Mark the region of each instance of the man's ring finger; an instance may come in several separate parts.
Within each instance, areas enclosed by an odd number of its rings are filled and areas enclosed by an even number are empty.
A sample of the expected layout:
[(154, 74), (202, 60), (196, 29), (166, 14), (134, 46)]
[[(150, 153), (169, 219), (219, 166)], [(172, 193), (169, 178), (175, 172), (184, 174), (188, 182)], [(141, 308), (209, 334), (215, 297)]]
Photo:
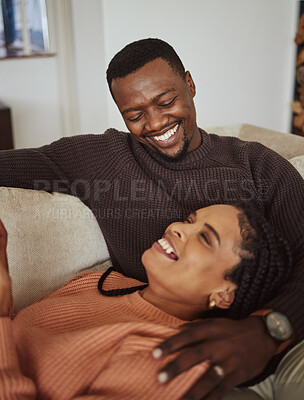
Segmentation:
[(214, 370), (218, 376), (218, 377), (223, 378), (225, 375), (224, 370), (221, 366), (217, 365), (216, 364), (213, 368)]

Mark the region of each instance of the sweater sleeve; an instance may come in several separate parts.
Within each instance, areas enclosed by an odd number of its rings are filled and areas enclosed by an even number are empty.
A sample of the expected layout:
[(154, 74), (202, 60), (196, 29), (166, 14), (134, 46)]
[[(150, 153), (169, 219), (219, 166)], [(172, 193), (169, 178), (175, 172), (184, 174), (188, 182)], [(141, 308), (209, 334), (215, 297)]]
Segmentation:
[(38, 148), (11, 150), (0, 151), (0, 186), (45, 190), (49, 192), (55, 191), (70, 194), (78, 195), (78, 193), (73, 193), (73, 187), (88, 185), (96, 169), (96, 166), (105, 162), (104, 158), (107, 151), (106, 146), (106, 137), (103, 138), (104, 135), (92, 135), (86, 134), (60, 139), (50, 144)]
[(263, 197), (265, 209), (265, 215), (267, 219), (272, 225), (291, 245), (293, 257), (293, 265), (291, 277), (281, 288), (278, 296), (266, 304), (264, 308), (272, 308), (280, 311), (288, 317), (296, 333), (298, 340), (304, 340), (304, 315), (303, 311), (304, 307), (304, 245), (304, 180), (292, 165), (286, 160), (271, 150), (261, 145), (255, 144), (255, 148), (254, 153), (257, 161), (252, 169), (255, 181), (258, 186), (264, 190)]
[(21, 371), (19, 366), (19, 362), (13, 336), (12, 321), (9, 317), (2, 317), (0, 320), (0, 399), (7, 400), (32, 400), (36, 398), (37, 391), (34, 382), (30, 379), (24, 376)]

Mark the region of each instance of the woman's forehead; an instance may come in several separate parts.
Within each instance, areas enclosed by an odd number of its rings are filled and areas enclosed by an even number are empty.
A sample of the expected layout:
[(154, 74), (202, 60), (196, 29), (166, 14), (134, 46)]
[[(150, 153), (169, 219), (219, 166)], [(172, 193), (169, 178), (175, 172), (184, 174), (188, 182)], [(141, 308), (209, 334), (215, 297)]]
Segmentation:
[(213, 205), (196, 210), (193, 214), (199, 217), (204, 216), (211, 216), (215, 217), (220, 215), (221, 216), (227, 216), (227, 218), (237, 216), (235, 215), (239, 214), (239, 210), (235, 207), (232, 205), (220, 204), (216, 204), (218, 205)]

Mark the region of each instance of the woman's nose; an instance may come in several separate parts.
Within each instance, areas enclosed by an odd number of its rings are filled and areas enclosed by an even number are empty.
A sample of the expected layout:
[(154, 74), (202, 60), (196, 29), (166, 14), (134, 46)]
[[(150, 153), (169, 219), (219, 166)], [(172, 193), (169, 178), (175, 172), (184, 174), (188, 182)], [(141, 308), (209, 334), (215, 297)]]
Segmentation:
[(182, 240), (182, 241), (186, 239), (188, 235), (188, 230), (186, 225), (182, 222), (174, 222), (169, 226), (167, 230), (174, 236), (175, 236)]

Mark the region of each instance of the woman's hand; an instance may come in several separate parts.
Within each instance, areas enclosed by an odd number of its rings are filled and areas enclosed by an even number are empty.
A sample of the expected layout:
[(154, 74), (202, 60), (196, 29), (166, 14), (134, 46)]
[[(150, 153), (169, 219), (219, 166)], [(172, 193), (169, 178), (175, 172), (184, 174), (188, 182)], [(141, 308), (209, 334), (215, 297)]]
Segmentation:
[(262, 321), (256, 317), (249, 317), (239, 321), (221, 318), (203, 320), (186, 324), (180, 333), (170, 338), (158, 346), (152, 354), (157, 358), (182, 350), (180, 354), (161, 371), (161, 381), (165, 383), (196, 364), (208, 360), (211, 366), (182, 399), (198, 400), (202, 399), (211, 400), (221, 400), (232, 388), (253, 378), (261, 372), (277, 350), (277, 346), (265, 331)]
[(0, 221), (0, 317), (9, 316), (12, 303), (12, 297), (11, 280), (9, 274), (6, 247), (7, 249), (7, 232), (1, 220)]

